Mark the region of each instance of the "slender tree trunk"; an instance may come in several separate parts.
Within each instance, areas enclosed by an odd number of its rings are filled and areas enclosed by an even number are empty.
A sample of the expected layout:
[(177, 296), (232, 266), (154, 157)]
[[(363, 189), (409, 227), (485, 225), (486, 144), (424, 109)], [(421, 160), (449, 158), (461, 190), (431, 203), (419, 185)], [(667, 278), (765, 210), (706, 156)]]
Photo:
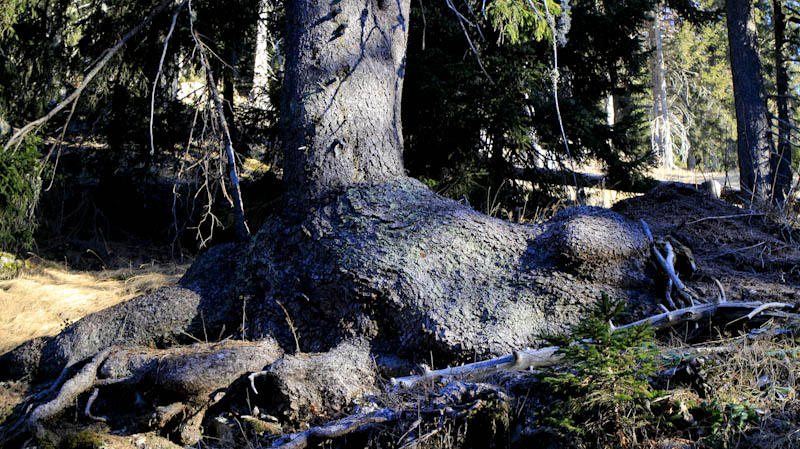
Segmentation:
[(760, 201), (767, 201), (771, 199), (772, 175), (770, 164), (770, 154), (774, 151), (763, 84), (762, 72), (757, 50), (756, 28), (751, 0), (726, 0), (727, 14), (727, 23), (737, 124), (738, 153), (741, 189), (752, 194), (753, 199)]
[(359, 183), (380, 183), (404, 176), (402, 155), (403, 145), (400, 110), (404, 74), (410, 0), (344, 0), (332, 3), (307, 0), (298, 0), (287, 3), (287, 59), (282, 101), (284, 157), (284, 173), (289, 209), (302, 212), (312, 201)]
[(653, 131), (653, 141), (656, 153), (662, 166), (666, 168), (674, 168), (670, 120), (665, 74), (663, 50), (663, 41), (661, 21), (661, 9), (660, 4), (655, 12), (650, 34), (653, 61), (652, 62), (653, 94), (653, 118), (654, 122)]
[(770, 161), (771, 169), (775, 175), (773, 192), (775, 200), (782, 203), (791, 185), (792, 175), (791, 165), (792, 149), (790, 144), (791, 132), (790, 123), (788, 78), (783, 53), (783, 48), (786, 43), (785, 29), (786, 25), (786, 19), (782, 9), (780, 0), (773, 0), (773, 14), (774, 28), (776, 76), (776, 100), (778, 116), (778, 129), (777, 152), (771, 154)]
[(268, 89), (271, 76), (269, 46), (270, 42), (268, 24), (268, 15), (270, 12), (270, 4), (271, 0), (260, 0), (259, 7), (259, 18), (257, 26), (256, 48), (255, 50), (253, 79), (252, 86), (249, 96), (254, 106), (266, 110), (269, 106)]

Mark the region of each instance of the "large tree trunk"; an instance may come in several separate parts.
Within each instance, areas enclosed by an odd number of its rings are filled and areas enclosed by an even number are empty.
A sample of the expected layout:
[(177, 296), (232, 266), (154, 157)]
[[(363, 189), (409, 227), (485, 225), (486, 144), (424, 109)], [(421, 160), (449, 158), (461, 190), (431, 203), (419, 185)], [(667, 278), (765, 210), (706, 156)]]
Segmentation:
[(770, 156), (774, 151), (763, 84), (761, 66), (757, 50), (756, 26), (752, 8), (753, 3), (749, 0), (726, 0), (728, 37), (730, 49), (732, 77), (733, 81), (738, 136), (738, 153), (741, 189), (748, 192), (758, 201), (769, 201), (772, 197), (772, 171), (770, 165)]
[(791, 186), (792, 176), (791, 162), (792, 158), (790, 114), (789, 109), (789, 95), (788, 76), (785, 65), (786, 59), (783, 55), (783, 49), (787, 41), (785, 34), (786, 22), (780, 0), (773, 0), (773, 13), (775, 49), (774, 53), (776, 68), (776, 100), (778, 116), (778, 137), (777, 152), (771, 154), (770, 162), (771, 168), (775, 174), (774, 184), (774, 196), (776, 201), (782, 202)]
[(271, 219), (247, 244), (213, 249), (197, 261), (178, 287), (135, 299), (77, 321), (59, 336), (23, 345), (0, 359), (0, 378), (36, 374), (52, 379), (64, 366), (78, 367), (81, 362), (112, 345), (129, 344), (163, 346), (186, 341), (185, 335), (212, 340), (232, 335), (249, 339), (274, 337), (285, 351), (325, 351), (355, 337), (366, 338), (383, 368), (402, 366), (397, 357), (420, 362), (433, 356), (436, 364), (501, 354), (538, 343), (542, 335), (564, 330), (579, 318), (581, 308), (606, 294), (652, 312), (652, 285), (648, 265), (650, 245), (640, 226), (602, 208), (578, 208), (563, 212), (543, 225), (518, 225), (485, 216), (457, 202), (440, 197), (419, 182), (406, 177), (403, 169), (400, 107), (410, 0), (342, 0), (332, 5), (309, 0), (288, 2), (286, 76), (282, 101), (288, 209), (283, 216)]
[(535, 343), (542, 334), (564, 329), (578, 317), (579, 307), (600, 298), (603, 292), (636, 305), (652, 298), (646, 267), (650, 248), (640, 226), (602, 209), (582, 208), (562, 213), (544, 225), (516, 225), (482, 215), (468, 207), (437, 195), (403, 173), (400, 111), (409, 1), (343, 0), (331, 6), (310, 0), (289, 2), (286, 79), (283, 96), (285, 167), (289, 207), (284, 216), (272, 219), (250, 241), (246, 251), (237, 246), (215, 250), (197, 261), (178, 289), (144, 297), (79, 321), (58, 337), (26, 347), (7, 356), (6, 377), (37, 371), (48, 376), (107, 347), (127, 342), (164, 345), (188, 334), (217, 336), (223, 331), (252, 339), (272, 334), (286, 350), (325, 350), (346, 339), (362, 335), (373, 340), (375, 351), (421, 359), (433, 352), (442, 360), (497, 354)]
[(305, 211), (308, 205), (328, 194), (359, 183), (379, 183), (404, 177), (402, 157), (403, 146), (400, 111), (405, 62), (410, 0), (346, 0), (331, 3), (306, 0), (287, 2), (287, 57), (282, 102), (285, 183), (290, 207), (297, 212)]

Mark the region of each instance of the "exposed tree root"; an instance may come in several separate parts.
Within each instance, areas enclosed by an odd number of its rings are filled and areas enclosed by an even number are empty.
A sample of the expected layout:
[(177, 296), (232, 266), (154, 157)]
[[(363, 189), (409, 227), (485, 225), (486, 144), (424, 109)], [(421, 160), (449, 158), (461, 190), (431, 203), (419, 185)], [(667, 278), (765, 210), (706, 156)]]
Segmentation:
[(38, 437), (44, 437), (46, 433), (45, 422), (66, 410), (81, 394), (94, 388), (84, 410), (85, 415), (93, 419), (106, 420), (92, 415), (91, 409), (100, 392), (101, 387), (124, 382), (137, 382), (143, 390), (148, 387), (169, 397), (180, 396), (184, 400), (157, 407), (150, 422), (153, 427), (162, 429), (181, 415), (176, 429), (182, 444), (195, 444), (201, 437), (200, 426), (207, 409), (222, 398), (232, 382), (243, 375), (269, 365), (283, 354), (274, 340), (263, 340), (257, 342), (227, 341), (210, 344), (206, 343), (160, 350), (139, 347), (129, 348), (109, 347), (95, 356), (72, 377), (63, 384), (54, 398), (35, 407), (24, 421), (24, 428)]
[(38, 436), (44, 436), (45, 431), (42, 422), (60, 413), (72, 404), (79, 395), (92, 387), (97, 377), (97, 371), (100, 366), (116, 348), (110, 347), (98, 354), (74, 376), (65, 382), (55, 398), (35, 408), (30, 414), (27, 419), (26, 426)]
[[(268, 398), (268, 402), (264, 405), (276, 416), (293, 423), (305, 423), (317, 418), (339, 416), (355, 401), (379, 391), (375, 384), (378, 375), (375, 365), (371, 357), (369, 344), (365, 340), (345, 341), (330, 351), (316, 354), (298, 354), (285, 356), (271, 365), (263, 374), (266, 388), (256, 399)], [(251, 387), (254, 387), (254, 375), (250, 375)]]

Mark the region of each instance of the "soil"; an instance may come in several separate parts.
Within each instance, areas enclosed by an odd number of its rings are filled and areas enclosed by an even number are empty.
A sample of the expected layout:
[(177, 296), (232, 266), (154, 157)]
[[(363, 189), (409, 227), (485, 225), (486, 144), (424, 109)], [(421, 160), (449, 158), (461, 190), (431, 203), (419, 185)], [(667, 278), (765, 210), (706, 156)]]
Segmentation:
[(716, 297), (718, 293), (713, 279), (718, 279), (724, 287), (727, 299), (731, 301), (797, 302), (800, 297), (800, 231), (781, 224), (780, 215), (747, 210), (694, 189), (664, 184), (644, 196), (620, 202), (612, 209), (632, 220), (645, 219), (656, 238), (670, 236), (690, 249), (698, 269), (688, 280), (688, 284), (699, 290), (707, 297)]

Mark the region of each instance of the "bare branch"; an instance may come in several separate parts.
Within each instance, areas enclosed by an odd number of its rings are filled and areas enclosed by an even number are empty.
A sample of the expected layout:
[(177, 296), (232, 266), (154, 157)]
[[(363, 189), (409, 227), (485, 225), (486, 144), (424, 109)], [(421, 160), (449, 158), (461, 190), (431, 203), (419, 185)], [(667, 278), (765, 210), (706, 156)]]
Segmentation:
[[(197, 45), (199, 52), (201, 62), (205, 70), (209, 87), (216, 107), (225, 142), (225, 148), (229, 166), (229, 176), (233, 191), (233, 204), (235, 219), (236, 235), (239, 240), (244, 240), (249, 234), (246, 223), (244, 218), (243, 205), (239, 183), (239, 179), (236, 166), (235, 156), (229, 129), (210, 66), (207, 60), (205, 52), (207, 47), (202, 43), (194, 29), (193, 24), (193, 20), (190, 20), (191, 33)], [(192, 13), (191, 0), (188, 3), (191, 18)]]
[(82, 92), (100, 71), (117, 52), (136, 34), (152, 21), (154, 17), (172, 3), (173, 0), (163, 0), (144, 20), (131, 30), (119, 41), (112, 47), (106, 50), (103, 57), (84, 78), (76, 90), (44, 116), (25, 125), (14, 134), (5, 145), (3, 150), (6, 151), (13, 146), (19, 145), (21, 141), (26, 135), (37, 127), (41, 126), (71, 103), (77, 101)]

